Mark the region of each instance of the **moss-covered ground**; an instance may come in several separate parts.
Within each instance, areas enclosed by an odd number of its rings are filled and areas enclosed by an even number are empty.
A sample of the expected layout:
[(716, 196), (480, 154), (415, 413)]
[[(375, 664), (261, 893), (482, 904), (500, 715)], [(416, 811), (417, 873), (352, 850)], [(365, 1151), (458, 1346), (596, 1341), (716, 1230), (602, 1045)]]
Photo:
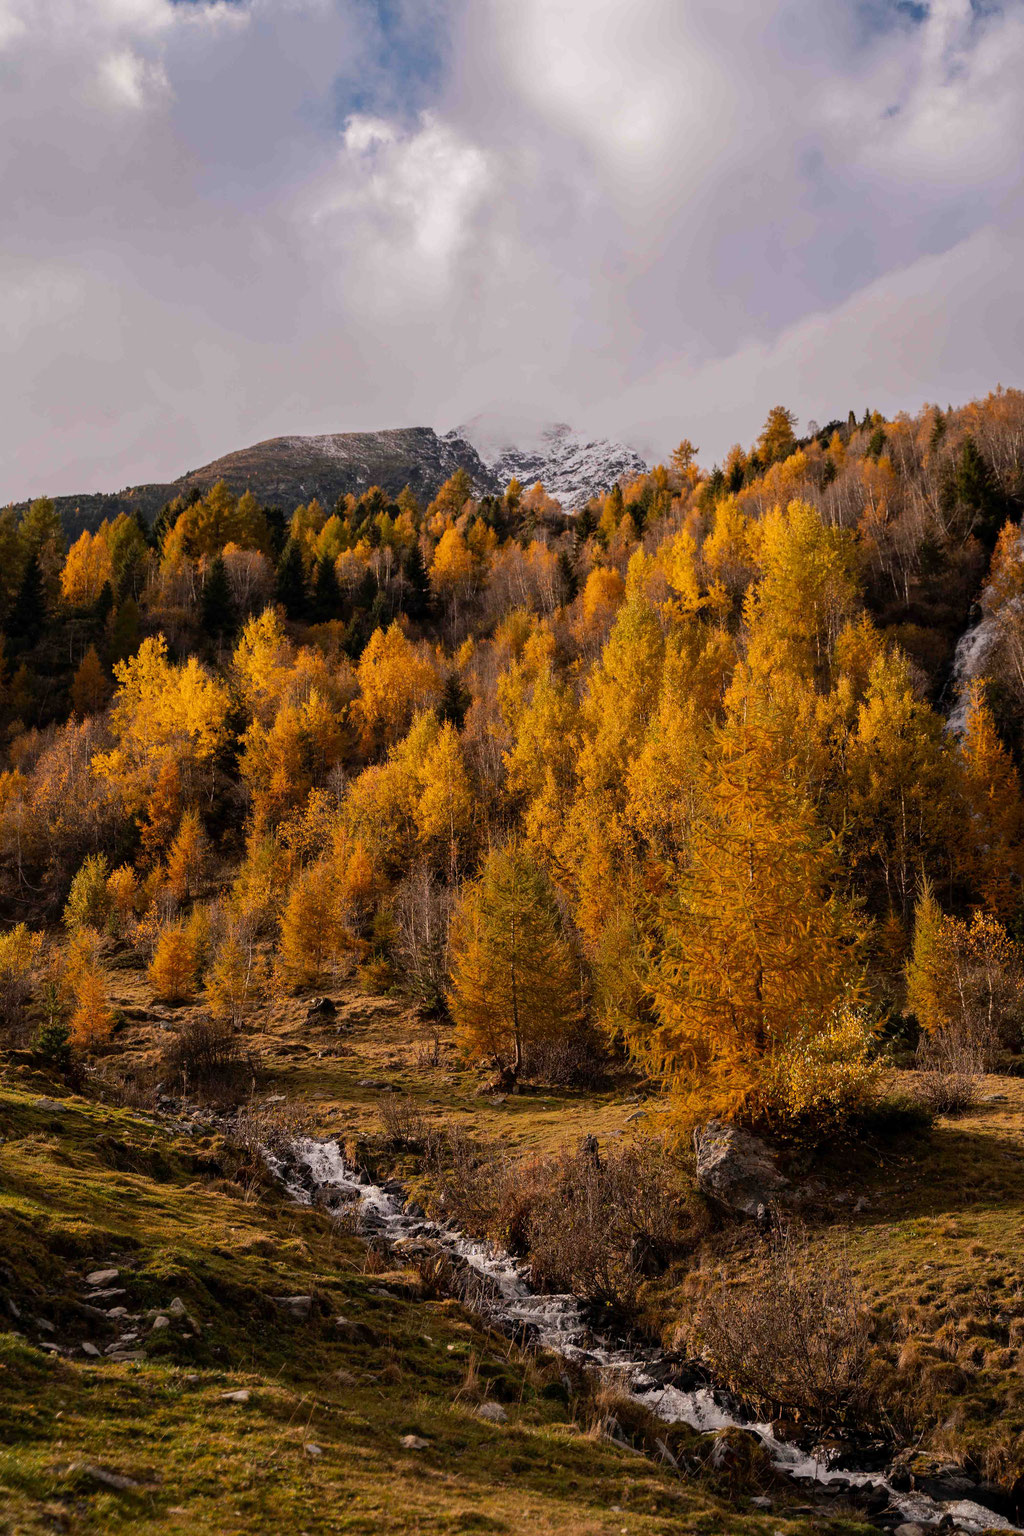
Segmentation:
[[(57, 1091), (14, 1068), (0, 1088), (0, 1529), (8, 1534), (162, 1532), (196, 1536), (342, 1532), (761, 1533), (809, 1530), (809, 1517), (791, 1514), (797, 1494), (773, 1487), (774, 1511), (761, 1514), (749, 1502), (758, 1489), (676, 1472), (594, 1434), (584, 1408), (563, 1387), (557, 1369), (484, 1332), (454, 1302), (425, 1295), (411, 1272), (377, 1272), (365, 1249), (318, 1212), (293, 1206), (217, 1136), (184, 1135), (146, 1115)], [(508, 1421), (489, 1424), (477, 1412), (482, 1396), (502, 1404)], [(309, 1317), (293, 1316), (275, 1297), (312, 1297)], [(813, 1526), (840, 1533), (864, 1528), (838, 1515)], [(89, 1285), (86, 1275), (113, 1268), (118, 1277)]]

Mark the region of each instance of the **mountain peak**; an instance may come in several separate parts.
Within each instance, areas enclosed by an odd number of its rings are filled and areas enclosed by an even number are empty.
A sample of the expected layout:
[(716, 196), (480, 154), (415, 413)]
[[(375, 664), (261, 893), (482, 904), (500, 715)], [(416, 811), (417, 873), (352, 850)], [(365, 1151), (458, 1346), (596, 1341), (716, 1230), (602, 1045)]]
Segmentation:
[(517, 411), (505, 413), (481, 413), (446, 435), (446, 441), (462, 440), (471, 446), (502, 489), (514, 477), (526, 486), (540, 481), (549, 495), (558, 500), (566, 512), (578, 509), (592, 496), (605, 491), (621, 478), (632, 478), (647, 471), (647, 463), (637, 451), (626, 444), (580, 434), (569, 423), (545, 421)]

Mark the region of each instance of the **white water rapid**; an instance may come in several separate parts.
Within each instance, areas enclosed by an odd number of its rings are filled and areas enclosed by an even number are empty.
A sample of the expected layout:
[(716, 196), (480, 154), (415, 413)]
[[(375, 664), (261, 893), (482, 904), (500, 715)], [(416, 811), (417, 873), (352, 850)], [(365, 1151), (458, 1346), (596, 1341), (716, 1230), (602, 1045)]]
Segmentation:
[(658, 1381), (661, 1353), (613, 1346), (609, 1341), (595, 1337), (582, 1303), (573, 1295), (542, 1295), (532, 1291), (525, 1270), (511, 1256), (463, 1234), (453, 1223), (431, 1221), (406, 1205), (399, 1194), (374, 1183), (344, 1161), (337, 1143), (303, 1140), (295, 1142), (286, 1158), (266, 1154), (268, 1162), (297, 1203), (322, 1205), (338, 1214), (356, 1213), (359, 1232), (367, 1239), (378, 1238), (397, 1251), (421, 1243), (452, 1260), (471, 1282), (466, 1288), (468, 1304), (490, 1323), (527, 1333), (533, 1345), (614, 1379), (618, 1387), (668, 1423), (684, 1423), (702, 1433), (734, 1426), (757, 1434), (777, 1467), (794, 1478), (883, 1489), (904, 1521), (936, 1526), (944, 1519), (962, 1532), (1022, 1531), (1005, 1518), (969, 1499), (940, 1502), (920, 1493), (897, 1491), (882, 1474), (833, 1468), (822, 1458), (776, 1438), (769, 1424), (746, 1421), (732, 1409), (728, 1396), (703, 1385), (687, 1390)]

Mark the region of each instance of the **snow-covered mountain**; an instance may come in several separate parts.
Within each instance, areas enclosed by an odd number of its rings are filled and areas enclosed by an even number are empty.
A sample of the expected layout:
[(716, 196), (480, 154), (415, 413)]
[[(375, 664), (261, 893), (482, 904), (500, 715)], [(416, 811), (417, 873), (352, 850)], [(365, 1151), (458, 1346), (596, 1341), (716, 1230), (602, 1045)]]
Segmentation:
[(567, 513), (581, 508), (592, 495), (608, 490), (620, 478), (633, 478), (645, 472), (648, 466), (642, 456), (634, 449), (622, 443), (584, 436), (565, 423), (541, 424), (523, 417), (478, 415), (446, 436), (449, 441), (461, 440), (471, 445), (502, 490), (514, 476), (526, 488), (540, 480), (548, 494), (558, 500)]
[(150, 522), (170, 499), (196, 489), (203, 493), (221, 479), (237, 494), (250, 489), (262, 505), (277, 506), (289, 516), (297, 504), (315, 497), (332, 509), (340, 495), (362, 493), (373, 484), (395, 496), (407, 484), (424, 505), (456, 469), (466, 470), (475, 494), (502, 494), (513, 476), (527, 488), (539, 480), (566, 512), (573, 512), (622, 477), (635, 477), (648, 467), (639, 453), (624, 444), (585, 437), (564, 424), (541, 424), (521, 417), (482, 415), (443, 435), (428, 427), (276, 438), (234, 451), (171, 482), (130, 487), (122, 491), (55, 498), (69, 539), (123, 512), (138, 512)]

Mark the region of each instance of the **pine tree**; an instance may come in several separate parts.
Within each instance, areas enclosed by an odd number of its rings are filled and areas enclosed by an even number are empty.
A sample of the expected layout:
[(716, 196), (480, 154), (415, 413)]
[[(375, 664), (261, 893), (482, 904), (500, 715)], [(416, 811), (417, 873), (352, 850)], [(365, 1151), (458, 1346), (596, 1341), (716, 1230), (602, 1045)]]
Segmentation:
[(338, 583), (334, 560), (325, 554), (317, 562), (315, 569), (311, 607), (311, 617), (315, 623), (325, 623), (339, 617), (342, 603), (341, 593)]
[(201, 623), (205, 634), (219, 639), (234, 629), (236, 621), (230, 586), (222, 553), (217, 553), (210, 563), (202, 590), (201, 611)]
[(33, 552), (29, 557), (13, 604), (8, 625), (8, 636), (12, 650), (29, 649), (39, 640), (45, 624), (46, 613), (43, 580), (38, 554)]
[(276, 597), (283, 607), (288, 618), (295, 621), (304, 619), (307, 612), (307, 596), (305, 576), (300, 545), (294, 538), (288, 538), (277, 566)]
[(511, 845), (489, 855), (479, 879), (467, 887), (460, 902), (453, 930), (451, 988), (448, 1001), (463, 1049), (518, 1077), (533, 1045), (571, 1030), (580, 1020), (579, 979), (573, 953), (563, 933), (558, 908), (550, 882), (523, 847)]
[(418, 623), (424, 621), (429, 615), (431, 607), (431, 587), (419, 542), (417, 538), (410, 547), (404, 561), (403, 572), (405, 587), (402, 606), (409, 618)]

